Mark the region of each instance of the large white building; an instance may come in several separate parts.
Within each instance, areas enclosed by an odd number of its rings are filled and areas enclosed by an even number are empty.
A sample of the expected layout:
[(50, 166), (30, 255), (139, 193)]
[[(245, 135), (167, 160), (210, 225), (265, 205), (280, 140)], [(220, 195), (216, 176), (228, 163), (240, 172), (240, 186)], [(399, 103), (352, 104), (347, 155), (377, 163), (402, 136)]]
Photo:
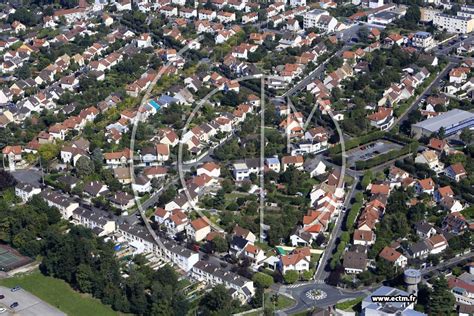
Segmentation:
[(434, 45), (434, 41), (433, 37), (431, 33), (427, 32), (420, 31), (420, 32), (415, 33), (412, 39), (412, 45), (416, 47), (422, 48), (426, 48), (430, 47)]
[(453, 16), (455, 15), (451, 15), (440, 13), (434, 16), (433, 20), (433, 24), (439, 28), (445, 30), (450, 33), (461, 33), (463, 34), (472, 32), (474, 29), (474, 18), (459, 15)]
[(384, 0), (369, 0), (368, 6), (370, 7), (368, 8), (375, 9), (381, 7), (384, 5)]
[(469, 112), (458, 109), (454, 109), (449, 111), (435, 117), (413, 124), (411, 128), (412, 134), (415, 138), (419, 138), (422, 136), (426, 136), (428, 137), (434, 133), (440, 132), (439, 131), (442, 126), (445, 131), (445, 136), (449, 136), (457, 133), (462, 131), (464, 128), (468, 128), (472, 129), (474, 126), (474, 114)]
[[(416, 296), (410, 294), (402, 290), (386, 286), (382, 286), (373, 292), (362, 301), (362, 313), (367, 316), (384, 315), (401, 315), (422, 316), (427, 314), (425, 314), (414, 310)], [(401, 301), (393, 301), (389, 302), (385, 301), (381, 301), (380, 297), (397, 297), (404, 297), (408, 300), (407, 302)]]
[(306, 6), (306, 0), (290, 0), (290, 6), (293, 7)]
[(304, 15), (304, 29), (313, 28), (318, 28), (324, 31), (329, 32), (333, 31), (338, 23), (336, 19), (330, 15), (327, 11), (318, 9), (313, 10), (309, 11)]

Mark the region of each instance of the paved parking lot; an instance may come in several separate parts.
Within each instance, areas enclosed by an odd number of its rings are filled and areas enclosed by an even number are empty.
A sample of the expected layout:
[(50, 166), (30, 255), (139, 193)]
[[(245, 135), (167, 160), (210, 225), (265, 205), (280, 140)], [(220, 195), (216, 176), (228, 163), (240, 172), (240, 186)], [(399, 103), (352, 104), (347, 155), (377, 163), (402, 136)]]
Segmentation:
[[(46, 315), (51, 316), (62, 316), (67, 314), (62, 312), (50, 305), (28, 292), (22, 289), (15, 292), (11, 292), (10, 288), (0, 286), (0, 294), (4, 295), (4, 298), (0, 300), (0, 307), (6, 308), (8, 310), (1, 315), (7, 315), (40, 316)], [(16, 308), (10, 309), (10, 305), (15, 302), (19, 304)]]
[(13, 177), (19, 182), (31, 184), (35, 186), (39, 186), (41, 182), (41, 172), (37, 170), (33, 169), (25, 169), (23, 170), (17, 170), (13, 172), (12, 173)]
[(398, 144), (383, 140), (379, 141), (373, 142), (351, 150), (347, 152), (348, 158), (348, 162), (350, 166), (354, 165), (356, 161), (364, 161), (375, 157), (381, 154), (387, 153), (392, 150), (398, 150), (403, 147)]

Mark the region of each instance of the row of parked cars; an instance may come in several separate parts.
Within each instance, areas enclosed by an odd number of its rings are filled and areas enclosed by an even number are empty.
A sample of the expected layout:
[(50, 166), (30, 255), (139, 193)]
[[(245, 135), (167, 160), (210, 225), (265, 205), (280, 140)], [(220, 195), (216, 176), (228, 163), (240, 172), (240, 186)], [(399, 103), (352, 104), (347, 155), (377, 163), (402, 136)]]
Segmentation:
[[(19, 303), (15, 301), (9, 306), (11, 309), (15, 308), (19, 306)], [(20, 290), (22, 288), (18, 286), (14, 286), (16, 287), (11, 288), (11, 292), (15, 292)], [(0, 308), (0, 313), (3, 313), (7, 311), (7, 309), (5, 308)], [(1, 294), (0, 295), (0, 299), (4, 299), (5, 297), (5, 295)]]

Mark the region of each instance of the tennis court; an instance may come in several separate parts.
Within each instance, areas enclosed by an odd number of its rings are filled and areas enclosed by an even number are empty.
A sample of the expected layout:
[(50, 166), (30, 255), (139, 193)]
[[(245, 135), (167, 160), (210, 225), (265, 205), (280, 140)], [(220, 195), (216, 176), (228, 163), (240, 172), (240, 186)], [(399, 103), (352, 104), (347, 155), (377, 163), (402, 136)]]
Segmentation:
[(30, 258), (23, 256), (17, 252), (17, 251), (10, 247), (4, 245), (0, 245), (0, 271), (9, 271), (16, 268), (20, 267), (32, 261)]

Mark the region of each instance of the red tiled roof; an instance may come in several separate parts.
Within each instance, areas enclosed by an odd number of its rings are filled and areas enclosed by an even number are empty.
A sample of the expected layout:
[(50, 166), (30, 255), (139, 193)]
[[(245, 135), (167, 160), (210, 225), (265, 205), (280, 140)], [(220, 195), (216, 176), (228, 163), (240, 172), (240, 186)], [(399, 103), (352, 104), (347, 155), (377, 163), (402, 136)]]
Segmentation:
[(390, 262), (395, 262), (401, 255), (401, 253), (390, 247), (386, 246), (380, 253), (379, 256)]

